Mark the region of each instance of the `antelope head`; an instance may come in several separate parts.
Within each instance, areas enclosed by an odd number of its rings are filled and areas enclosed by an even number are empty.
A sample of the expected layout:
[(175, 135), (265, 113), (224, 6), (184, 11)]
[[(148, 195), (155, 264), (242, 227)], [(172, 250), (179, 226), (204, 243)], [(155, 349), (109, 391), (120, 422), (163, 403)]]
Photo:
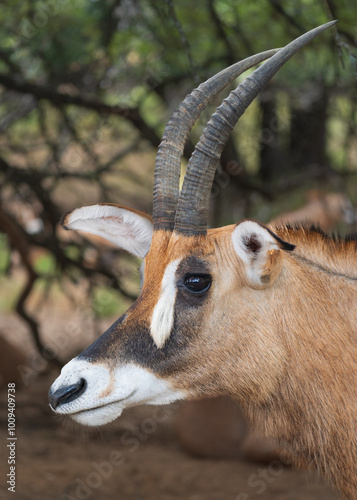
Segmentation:
[[(164, 404), (183, 398), (193, 398), (229, 393), (241, 399), (250, 397), (262, 402), (273, 390), (284, 363), (284, 351), (268, 318), (269, 298), (281, 277), (286, 257), (294, 247), (257, 222), (245, 220), (235, 225), (207, 230), (207, 221), (210, 192), (216, 167), (229, 134), (244, 111), (283, 64), (300, 48), (333, 23), (328, 23), (305, 34), (283, 48), (262, 53), (235, 64), (206, 81), (185, 98), (167, 125), (157, 154), (154, 185), (153, 217), (119, 205), (100, 204), (77, 209), (64, 216), (63, 224), (67, 229), (82, 230), (101, 236), (143, 259), (143, 285), (139, 298), (103, 335), (78, 356), (65, 365), (49, 392), (50, 405), (56, 413), (68, 415), (85, 425), (100, 425), (114, 420), (125, 408), (139, 404)], [(201, 112), (214, 97), (240, 74), (266, 59), (265, 63), (260, 66), (223, 101), (209, 121), (189, 162), (181, 191), (179, 185), (183, 149), (191, 129)]]

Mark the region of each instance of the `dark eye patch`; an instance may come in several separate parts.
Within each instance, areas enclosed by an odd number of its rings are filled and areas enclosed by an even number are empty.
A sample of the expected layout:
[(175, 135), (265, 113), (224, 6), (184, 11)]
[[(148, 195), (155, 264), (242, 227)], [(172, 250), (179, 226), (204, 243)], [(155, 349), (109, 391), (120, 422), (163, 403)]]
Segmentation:
[(181, 307), (188, 308), (194, 308), (202, 306), (205, 302), (205, 298), (208, 297), (208, 293), (213, 281), (211, 273), (210, 267), (207, 261), (203, 260), (201, 256), (192, 255), (185, 258), (178, 267), (176, 274), (178, 292), (177, 301), (177, 310)]

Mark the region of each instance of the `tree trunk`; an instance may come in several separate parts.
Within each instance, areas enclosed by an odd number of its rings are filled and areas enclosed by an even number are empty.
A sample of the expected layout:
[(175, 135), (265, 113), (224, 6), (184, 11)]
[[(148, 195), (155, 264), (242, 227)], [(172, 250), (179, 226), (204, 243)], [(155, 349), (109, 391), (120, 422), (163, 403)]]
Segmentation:
[(262, 114), (260, 136), (259, 140), (260, 148), (260, 166), (259, 173), (263, 182), (271, 182), (281, 170), (283, 165), (286, 169), (286, 153), (283, 152), (280, 142), (281, 125), (279, 124), (277, 112), (277, 106), (276, 91), (271, 84), (260, 96), (259, 103)]
[(322, 165), (326, 164), (326, 130), (327, 112), (329, 101), (328, 94), (326, 90), (323, 86), (314, 84), (313, 88), (308, 89), (300, 98), (298, 103), (291, 107), (290, 155), (292, 163), (294, 169), (300, 169), (304, 166), (311, 165)]

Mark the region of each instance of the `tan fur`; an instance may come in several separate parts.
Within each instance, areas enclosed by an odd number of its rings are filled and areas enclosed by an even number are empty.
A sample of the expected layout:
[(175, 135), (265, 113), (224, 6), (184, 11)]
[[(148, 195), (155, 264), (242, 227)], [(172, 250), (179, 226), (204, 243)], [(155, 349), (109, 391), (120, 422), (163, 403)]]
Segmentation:
[(276, 278), (279, 274), (281, 270), (283, 265), (283, 261), (282, 252), (276, 249), (268, 250), (268, 253), (265, 265), (263, 269), (262, 275), (262, 279), (265, 283), (269, 283)]
[(352, 277), (357, 279), (357, 272), (356, 241), (352, 239), (344, 241), (332, 237), (328, 237), (321, 231), (312, 229), (308, 229), (301, 225), (297, 225), (296, 228), (287, 228), (270, 224), (270, 227), (283, 239), (297, 246), (294, 255), (298, 255), (332, 271)]
[[(172, 388), (195, 398), (228, 395), (236, 399), (257, 430), (278, 441), (288, 450), (295, 463), (311, 465), (318, 469), (349, 498), (357, 498), (356, 474), (357, 452), (356, 434), (357, 422), (356, 372), (357, 364), (356, 305), (357, 301), (357, 247), (355, 241), (343, 242), (328, 238), (319, 232), (303, 229), (273, 228), (282, 240), (296, 245), (295, 251), (283, 251), (284, 245), (268, 249), (265, 258), (259, 256), (258, 270), (261, 274), (261, 286), (252, 283), (246, 271), (246, 265), (236, 252), (232, 239), (236, 225), (207, 231), (207, 235), (185, 237), (174, 232), (154, 231), (150, 249), (145, 259), (145, 279), (140, 297), (127, 312), (125, 319), (111, 330), (111, 342), (107, 338), (99, 352), (99, 361), (114, 369), (120, 359), (125, 360), (125, 349), (135, 340), (135, 349), (143, 353), (137, 362), (167, 381)], [(175, 259), (197, 259), (205, 265), (212, 277), (212, 285), (200, 304), (191, 308), (192, 295), (178, 289), (175, 307), (175, 330), (161, 350), (152, 346), (145, 336), (150, 336), (149, 328), (153, 312), (159, 298), (162, 280), (168, 264)], [(142, 341), (146, 344), (147, 356), (154, 356), (152, 363), (143, 351)]]
[(187, 451), (194, 455), (206, 458), (210, 457), (221, 458), (238, 458), (268, 464), (275, 460), (281, 460), (287, 464), (291, 463), (282, 449), (278, 448), (276, 444), (266, 439), (250, 428), (239, 406), (232, 399), (225, 396), (217, 396), (219, 397), (185, 401), (179, 408), (176, 423), (177, 434), (181, 444)]
[(251, 420), (269, 436), (279, 440), (290, 449), (295, 462), (309, 464), (316, 467), (348, 496), (353, 499), (357, 494), (356, 479), (357, 448), (356, 362), (357, 358), (356, 314), (357, 282), (345, 276), (356, 276), (357, 250), (355, 242), (342, 243), (327, 238), (318, 232), (280, 228), (276, 233), (283, 239), (298, 246), (294, 252), (273, 251), (269, 253), (266, 269), (271, 278), (266, 287), (256, 290), (247, 281), (242, 264), (235, 256), (230, 237), (235, 226), (228, 227), (209, 231), (206, 237), (187, 237), (156, 233), (146, 263), (146, 272), (141, 314), (149, 314), (157, 300), (158, 292), (156, 285), (169, 261), (189, 255), (198, 255), (210, 264), (213, 277), (212, 295), (200, 313), (201, 322), (192, 324), (193, 340), (186, 354), (185, 371), (179, 368), (168, 377), (175, 387), (189, 391), (192, 397), (213, 396), (220, 394), (229, 394), (238, 400)]
[[(210, 230), (204, 235), (187, 237), (174, 232), (154, 231), (149, 251), (145, 258), (144, 285), (139, 298), (121, 319), (94, 344), (89, 356), (92, 362), (99, 362), (114, 370), (120, 363), (133, 362), (164, 379), (174, 392), (196, 398), (227, 395), (236, 399), (257, 430), (278, 441), (286, 448), (295, 463), (311, 465), (319, 470), (349, 498), (357, 498), (356, 476), (357, 450), (356, 434), (357, 422), (356, 373), (357, 369), (357, 246), (355, 241), (340, 241), (329, 238), (319, 231), (302, 228), (270, 227), (276, 236), (255, 221), (244, 221), (239, 224)], [(176, 271), (176, 296), (173, 328), (165, 344), (158, 349), (150, 332), (150, 325), (154, 309), (159, 299), (163, 277), (168, 264), (178, 259), (180, 264)], [(191, 294), (183, 284), (186, 271), (199, 273), (202, 268), (211, 275), (212, 285), (200, 300)]]
[[(104, 335), (103, 345), (98, 347), (98, 361), (113, 369), (121, 362), (127, 362), (127, 357), (167, 381), (170, 387), (193, 398), (227, 395), (236, 399), (257, 430), (278, 441), (286, 448), (295, 463), (311, 465), (319, 470), (349, 498), (357, 498), (356, 476), (357, 450), (356, 434), (357, 422), (356, 373), (357, 369), (357, 247), (354, 241), (338, 241), (327, 237), (321, 232), (302, 228), (270, 227), (283, 242), (272, 236), (264, 227), (251, 221), (244, 221), (254, 237), (249, 242), (252, 254), (243, 259), (231, 236), (236, 234), (234, 225), (208, 231), (206, 235), (188, 237), (164, 231), (154, 231), (149, 252), (145, 259), (145, 278), (141, 294), (122, 320)], [(177, 288), (174, 328), (162, 349), (157, 349), (150, 337), (150, 321), (160, 295), (161, 283), (168, 264), (176, 259), (199, 262), (207, 268), (212, 278), (212, 285), (198, 304), (184, 287)], [(267, 235), (267, 244), (261, 247), (253, 231)], [(252, 277), (247, 271), (250, 262), (254, 263), (254, 272), (261, 275)], [(184, 271), (178, 268), (175, 275), (182, 280)], [(294, 251), (284, 241), (297, 246)], [(243, 231), (240, 236), (245, 239), (249, 234)], [(266, 253), (258, 255), (260, 247)]]
[[(208, 457), (217, 455), (228, 457), (242, 455), (241, 445), (236, 440), (236, 429), (244, 428), (239, 405), (235, 404), (230, 398), (220, 396), (215, 398), (203, 399), (183, 402), (178, 417), (178, 436), (183, 446), (192, 453)], [(271, 223), (272, 229), (287, 224), (295, 225), (307, 220), (325, 231), (333, 230), (337, 222), (352, 222), (352, 207), (346, 195), (339, 193), (326, 193), (316, 190), (310, 190), (308, 194), (308, 202), (300, 209), (280, 215)], [(326, 245), (326, 240), (314, 232), (301, 229), (294, 238), (291, 231), (284, 230), (280, 232), (282, 239), (292, 238), (298, 246), (295, 252), (301, 254), (301, 246), (305, 247), (305, 257), (307, 252), (318, 261), (326, 260), (326, 253), (329, 257), (328, 267), (336, 265), (336, 244), (331, 245), (331, 240)], [(250, 453), (251, 438), (245, 439), (244, 452), (261, 463), (266, 459), (265, 452), (266, 448), (276, 450), (270, 442), (260, 437), (253, 440), (254, 453)], [(352, 249), (350, 265), (345, 271), (352, 276), (356, 273), (355, 259)], [(344, 267), (342, 263), (345, 259), (340, 255), (337, 261), (339, 266)], [(267, 462), (272, 461), (271, 454), (267, 455)], [(271, 257), (280, 253), (272, 250)], [(275, 458), (282, 452), (278, 449)], [(267, 273), (271, 268), (267, 262)], [(220, 424), (224, 418), (224, 424)], [(246, 428), (246, 433), (250, 432)], [(317, 243), (318, 238), (321, 242)]]

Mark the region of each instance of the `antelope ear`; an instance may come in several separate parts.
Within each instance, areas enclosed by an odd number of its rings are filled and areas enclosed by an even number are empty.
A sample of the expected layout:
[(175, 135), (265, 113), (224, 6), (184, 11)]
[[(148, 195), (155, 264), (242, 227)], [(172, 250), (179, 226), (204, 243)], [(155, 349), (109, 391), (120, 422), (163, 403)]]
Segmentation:
[(85, 231), (99, 236), (113, 243), (119, 247), (126, 250), (137, 257), (144, 258), (148, 252), (151, 244), (153, 229), (153, 225), (151, 221), (151, 217), (146, 214), (119, 205), (109, 204), (99, 204), (97, 205), (85, 206), (69, 212), (63, 216), (61, 223), (65, 229), (78, 230)]
[(269, 285), (279, 274), (281, 270), (283, 262), (282, 250), (291, 251), (296, 247), (284, 241), (266, 227), (252, 220), (246, 220), (237, 224), (232, 234), (232, 240), (235, 251), (244, 264), (248, 280), (252, 286), (262, 288)]

